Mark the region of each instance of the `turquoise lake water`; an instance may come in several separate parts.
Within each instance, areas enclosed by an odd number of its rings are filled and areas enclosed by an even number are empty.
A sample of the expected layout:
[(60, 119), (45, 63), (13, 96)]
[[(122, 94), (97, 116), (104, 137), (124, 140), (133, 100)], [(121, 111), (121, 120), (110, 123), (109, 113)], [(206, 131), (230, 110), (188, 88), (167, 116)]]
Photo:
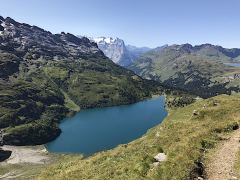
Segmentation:
[(161, 123), (167, 115), (167, 113), (164, 107), (165, 101), (164, 96), (159, 97), (143, 101), (133, 104), (120, 106), (82, 110), (74, 116), (69, 118), (66, 118), (61, 122), (60, 127), (62, 131), (61, 135), (55, 140), (47, 144), (46, 145), (47, 150), (51, 152), (72, 153), (80, 153), (85, 155), (89, 155), (96, 152), (110, 149), (120, 144), (128, 143), (133, 140), (140, 137), (145, 134), (147, 130)]

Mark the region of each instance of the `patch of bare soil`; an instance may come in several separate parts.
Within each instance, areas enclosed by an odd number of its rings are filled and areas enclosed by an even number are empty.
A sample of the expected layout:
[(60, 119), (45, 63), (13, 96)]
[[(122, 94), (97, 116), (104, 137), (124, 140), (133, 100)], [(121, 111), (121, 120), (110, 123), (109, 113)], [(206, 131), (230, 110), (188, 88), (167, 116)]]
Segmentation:
[(5, 150), (12, 151), (12, 153), (10, 157), (6, 160), (7, 163), (12, 164), (26, 163), (37, 164), (43, 164), (49, 160), (49, 158), (46, 153), (46, 151), (42, 148), (43, 149), (36, 148), (38, 149), (29, 148), (29, 147), (11, 146), (3, 146), (2, 149)]

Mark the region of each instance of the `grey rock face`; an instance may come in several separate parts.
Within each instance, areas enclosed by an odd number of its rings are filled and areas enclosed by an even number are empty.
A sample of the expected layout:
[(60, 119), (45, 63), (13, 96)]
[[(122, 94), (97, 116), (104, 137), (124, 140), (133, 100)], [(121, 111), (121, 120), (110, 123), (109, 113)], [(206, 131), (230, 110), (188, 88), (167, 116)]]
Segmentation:
[(118, 38), (106, 37), (99, 37), (97, 38), (93, 38), (93, 42), (94, 40), (98, 45), (98, 47), (102, 50), (104, 54), (108, 57), (114, 62), (122, 66), (127, 66), (134, 62), (134, 60), (147, 51), (151, 49), (149, 48), (140, 48), (133, 46), (129, 46), (131, 45), (126, 46), (123, 40)]
[(80, 58), (83, 56), (91, 55), (95, 54), (105, 56), (99, 48), (98, 50), (97, 44), (84, 37), (83, 38), (79, 38), (69, 33), (53, 34), (38, 27), (29, 25), (24, 23), (19, 23), (8, 17), (5, 19), (0, 17), (0, 52), (3, 51), (12, 52), (10, 53), (16, 54), (24, 59), (34, 60), (41, 59), (50, 59), (69, 58), (73, 59), (76, 58)]

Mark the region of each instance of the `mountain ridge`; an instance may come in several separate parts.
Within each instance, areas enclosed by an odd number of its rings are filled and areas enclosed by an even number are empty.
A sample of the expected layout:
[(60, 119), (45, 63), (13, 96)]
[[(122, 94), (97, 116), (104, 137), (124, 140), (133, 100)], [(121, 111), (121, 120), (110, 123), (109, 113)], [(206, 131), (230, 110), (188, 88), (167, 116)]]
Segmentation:
[(39, 27), (17, 22), (9, 17), (6, 18), (0, 17), (0, 66), (1, 70), (0, 75), (0, 127), (4, 133), (3, 140), (5, 144), (20, 145), (43, 144), (52, 140), (58, 136), (61, 132), (58, 126), (60, 120), (68, 114), (81, 109), (88, 108), (109, 106), (132, 103), (151, 96), (152, 93), (158, 91), (157, 85), (155, 85), (151, 82), (143, 79), (132, 72), (114, 63), (98, 48), (97, 44), (85, 37), (79, 38), (69, 33), (54, 34)]
[(181, 45), (173, 45), (154, 49), (144, 54), (131, 65), (127, 67), (139, 75), (145, 78), (155, 80), (171, 87), (179, 88), (183, 90), (191, 92), (203, 97), (209, 97), (224, 93), (229, 94), (233, 91), (239, 92), (239, 79), (235, 78), (240, 72), (239, 68), (231, 67), (227, 66), (226, 63), (230, 63), (239, 62), (240, 54), (239, 49), (226, 49), (222, 47), (209, 44), (194, 46), (187, 44)]

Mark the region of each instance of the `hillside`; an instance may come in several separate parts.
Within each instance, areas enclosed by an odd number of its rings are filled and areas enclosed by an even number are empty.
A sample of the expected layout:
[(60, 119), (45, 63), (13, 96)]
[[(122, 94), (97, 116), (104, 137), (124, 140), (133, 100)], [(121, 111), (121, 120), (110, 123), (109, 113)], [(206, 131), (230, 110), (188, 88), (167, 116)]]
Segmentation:
[[(240, 104), (240, 95), (222, 95), (216, 97), (204, 100), (200, 100), (186, 107), (175, 109), (171, 109), (168, 116), (161, 125), (159, 125), (148, 131), (148, 133), (141, 138), (134, 141), (128, 144), (118, 146), (117, 148), (104, 152), (98, 153), (90, 157), (82, 159), (76, 157), (64, 159), (61, 163), (58, 163), (47, 168), (43, 171), (37, 179), (75, 179), (79, 178), (84, 179), (193, 179), (199, 177), (205, 177), (205, 165), (208, 161), (208, 156), (206, 156), (218, 142), (224, 141), (226, 135), (230, 135), (233, 130), (237, 129), (240, 121), (240, 116), (239, 112)], [(163, 153), (167, 156), (165, 161), (159, 163), (153, 158), (159, 153)]]
[(208, 44), (197, 46), (193, 46), (189, 44), (185, 44), (183, 45), (174, 45), (161, 48), (157, 48), (143, 55), (131, 65), (128, 68), (144, 78), (156, 80), (171, 87), (176, 87), (196, 94), (203, 97), (209, 97), (224, 93), (229, 94), (233, 91), (239, 91), (240, 80), (239, 76), (240, 72), (240, 68), (232, 67), (226, 65), (223, 63), (228, 63), (239, 62), (240, 53), (240, 49), (225, 49), (221, 47)]
[(132, 103), (151, 96), (151, 94), (159, 90), (151, 81), (144, 80), (133, 73), (115, 64), (104, 55), (102, 51), (98, 49), (97, 44), (84, 37), (80, 38), (68, 33), (53, 34), (38, 27), (14, 21), (13, 19), (0, 17), (0, 66), (1, 70), (0, 75), (0, 128), (5, 131), (3, 139), (5, 144), (27, 145), (28, 144), (43, 144), (53, 139), (59, 135), (61, 131), (58, 127), (59, 120), (68, 114), (83, 108), (87, 108), (109, 106)]

